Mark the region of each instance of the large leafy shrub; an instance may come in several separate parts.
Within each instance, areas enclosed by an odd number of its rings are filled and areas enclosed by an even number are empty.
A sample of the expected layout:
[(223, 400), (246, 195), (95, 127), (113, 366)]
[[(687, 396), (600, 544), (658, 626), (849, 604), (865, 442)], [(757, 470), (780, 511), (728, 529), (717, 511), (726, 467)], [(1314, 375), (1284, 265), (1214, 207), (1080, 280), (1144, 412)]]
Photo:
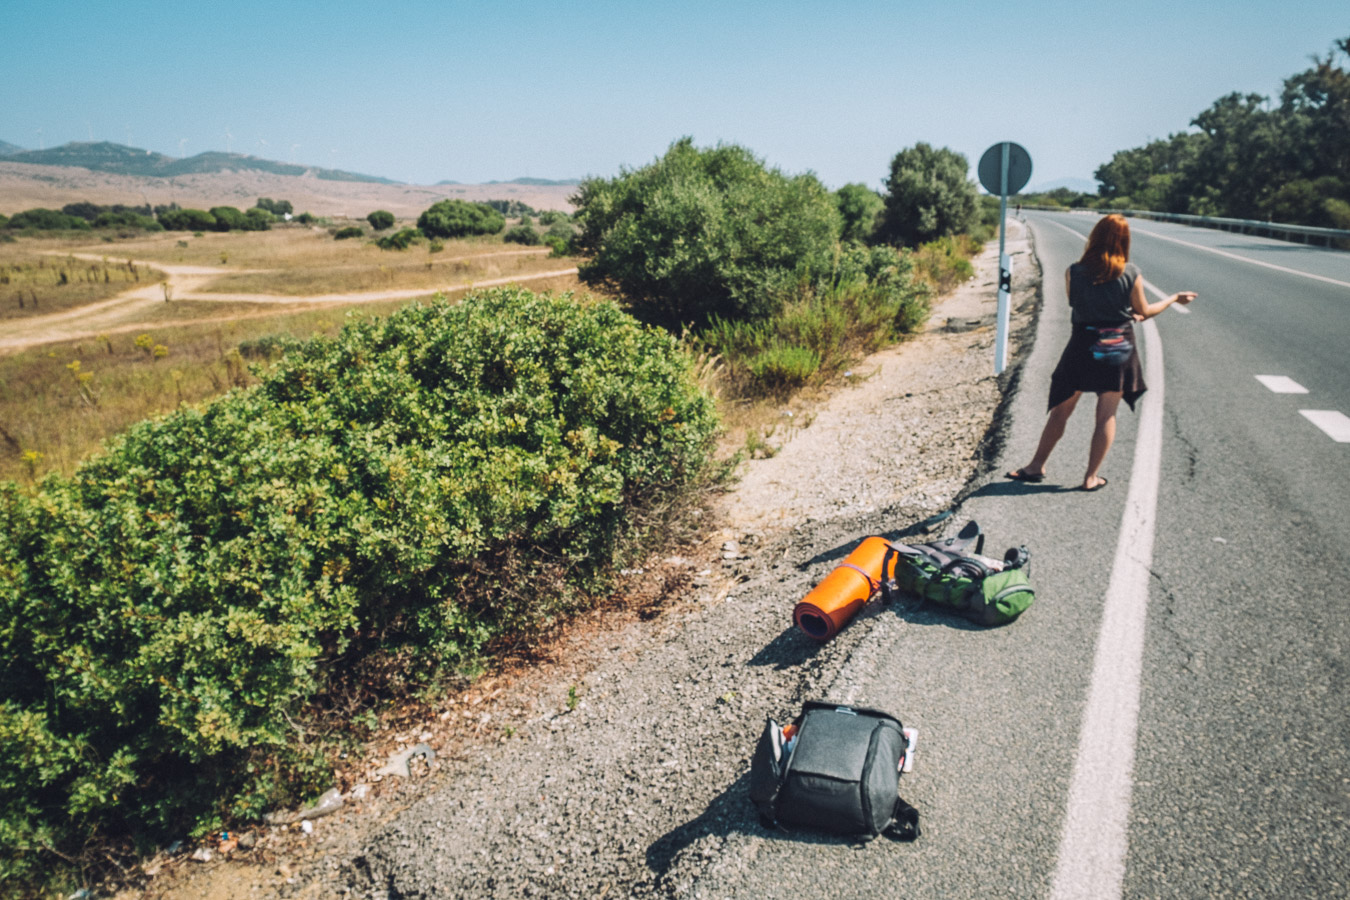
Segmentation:
[(392, 227), (395, 223), (395, 217), (391, 212), (384, 210), (375, 210), (368, 214), (367, 219), (369, 223), (374, 230), (383, 230)]
[(418, 220), (417, 226), (427, 237), (454, 238), (498, 233), (505, 227), (505, 217), (490, 205), (454, 199), (440, 200), (422, 213)]
[(937, 148), (921, 142), (896, 154), (892, 161), (884, 212), (879, 231), (880, 237), (893, 243), (912, 246), (942, 237), (967, 231), (978, 222), (977, 193), (974, 183), (968, 178), (969, 164), (965, 155), (947, 148)]
[(789, 177), (768, 167), (745, 148), (731, 144), (700, 150), (686, 137), (672, 145), (662, 158), (638, 170), (626, 170), (613, 179), (587, 178), (578, 189), (576, 221), (581, 227), (575, 249), (591, 258), (578, 269), (581, 280), (622, 294), (640, 319), (676, 328), (688, 322), (700, 326), (714, 316), (735, 319), (761, 319), (772, 315), (803, 281), (829, 272), (841, 222), (832, 196), (812, 174)]
[(642, 327), (613, 305), (504, 289), (349, 324), (337, 338), (291, 345), (260, 385), (136, 426), (67, 479), (51, 475), (34, 493), (0, 484), (0, 881), (35, 879), (57, 859), (112, 839), (161, 840), (218, 826), (221, 816), (257, 814), (306, 772), (294, 722), (331, 682), (372, 652), (417, 658), (420, 671), (472, 657), (499, 633), (525, 630), (565, 610), (601, 575), (634, 510), (687, 479), (703, 465), (714, 424), (710, 399), (693, 384), (689, 362), (669, 335)]

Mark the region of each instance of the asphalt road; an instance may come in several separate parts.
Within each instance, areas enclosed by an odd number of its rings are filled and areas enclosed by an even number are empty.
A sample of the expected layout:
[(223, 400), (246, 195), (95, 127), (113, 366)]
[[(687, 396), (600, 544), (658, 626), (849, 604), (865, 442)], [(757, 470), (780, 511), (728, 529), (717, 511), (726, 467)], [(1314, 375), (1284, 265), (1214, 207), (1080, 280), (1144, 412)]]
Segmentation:
[[(1112, 482), (1098, 493), (1076, 491), (1086, 464), (1092, 398), (1085, 398), (1041, 485), (1018, 484), (998, 476), (1029, 459), (1043, 423), (1049, 376), (1070, 329), (1062, 272), (1080, 253), (1095, 216), (1029, 214), (1044, 273), (1044, 310), (1007, 419), (1003, 457), (957, 512), (982, 523), (994, 555), (1017, 543), (1031, 547), (1038, 603), (1006, 629), (978, 630), (931, 610), (870, 615), (867, 636), (823, 695), (884, 708), (920, 730), (915, 772), (902, 779), (901, 793), (922, 812), (925, 834), (917, 843), (841, 851), (837, 841), (753, 841), (699, 877), (693, 895), (705, 897), (1350, 897), (1350, 710), (1346, 574), (1350, 571), (1350, 446), (1330, 433), (1350, 410), (1350, 253), (1152, 222), (1134, 222), (1132, 257), (1157, 291), (1197, 290), (1188, 312), (1169, 311), (1140, 329), (1150, 390), (1133, 414), (1122, 405), (1118, 438), (1103, 470)], [(1276, 393), (1256, 376), (1284, 376), (1307, 393)]]

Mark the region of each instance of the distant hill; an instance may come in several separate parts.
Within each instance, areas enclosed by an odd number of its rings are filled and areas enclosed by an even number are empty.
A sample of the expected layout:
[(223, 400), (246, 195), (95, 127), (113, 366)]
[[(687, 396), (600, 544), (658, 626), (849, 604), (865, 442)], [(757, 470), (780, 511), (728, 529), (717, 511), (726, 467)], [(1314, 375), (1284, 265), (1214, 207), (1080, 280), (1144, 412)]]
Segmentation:
[(1067, 188), (1075, 192), (1096, 195), (1098, 191), (1098, 181), (1081, 178), (1064, 178), (1058, 180), (1043, 182), (1022, 191), (1022, 193), (1045, 193), (1060, 188)]
[(575, 186), (580, 184), (580, 179), (574, 179), (552, 180), (547, 179), (526, 177), (521, 177), (507, 181), (489, 181), (484, 183), (489, 184), (511, 184), (531, 186)]
[(249, 155), (212, 151), (181, 159), (154, 152), (109, 142), (72, 142), (54, 148), (42, 150), (24, 150), (20, 148), (3, 154), (5, 161), (38, 165), (76, 167), (115, 174), (159, 178), (227, 172), (256, 172), (293, 176), (310, 175), (325, 180), (383, 184), (399, 184), (394, 180), (343, 171), (271, 161)]
[(19, 146), (0, 140), (0, 156), (8, 156), (15, 153), (21, 152), (25, 149)]

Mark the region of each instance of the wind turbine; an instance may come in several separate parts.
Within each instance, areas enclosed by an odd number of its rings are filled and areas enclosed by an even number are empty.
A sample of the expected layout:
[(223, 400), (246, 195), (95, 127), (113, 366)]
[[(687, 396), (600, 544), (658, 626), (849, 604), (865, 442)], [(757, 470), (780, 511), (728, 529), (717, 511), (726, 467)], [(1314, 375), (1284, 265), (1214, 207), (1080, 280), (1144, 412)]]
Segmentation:
[(42, 137), (43, 133), (43, 129), (39, 128), (35, 130), (38, 138), (39, 144), (39, 150), (44, 150), (45, 148)]
[(297, 143), (293, 143), (291, 146), (289, 155), (288, 162), (293, 164), (294, 162), (295, 151), (303, 145)]
[(179, 139), (178, 145), (179, 159), (183, 158), (184, 146), (188, 139), (184, 137)]
[(228, 126), (225, 130), (225, 134), (227, 141), (227, 153), (232, 152), (232, 135)]

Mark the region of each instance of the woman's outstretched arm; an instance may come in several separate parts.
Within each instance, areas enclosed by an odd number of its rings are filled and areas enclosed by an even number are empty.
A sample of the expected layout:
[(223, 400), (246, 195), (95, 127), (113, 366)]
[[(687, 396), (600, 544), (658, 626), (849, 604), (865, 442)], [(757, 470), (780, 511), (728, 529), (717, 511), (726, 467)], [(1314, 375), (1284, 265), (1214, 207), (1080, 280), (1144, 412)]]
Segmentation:
[(1182, 291), (1154, 303), (1149, 303), (1146, 298), (1144, 290), (1142, 277), (1137, 277), (1134, 282), (1131, 292), (1131, 305), (1135, 313), (1136, 320), (1141, 321), (1155, 316), (1169, 308), (1173, 303), (1188, 304), (1196, 298), (1197, 294), (1191, 291)]

